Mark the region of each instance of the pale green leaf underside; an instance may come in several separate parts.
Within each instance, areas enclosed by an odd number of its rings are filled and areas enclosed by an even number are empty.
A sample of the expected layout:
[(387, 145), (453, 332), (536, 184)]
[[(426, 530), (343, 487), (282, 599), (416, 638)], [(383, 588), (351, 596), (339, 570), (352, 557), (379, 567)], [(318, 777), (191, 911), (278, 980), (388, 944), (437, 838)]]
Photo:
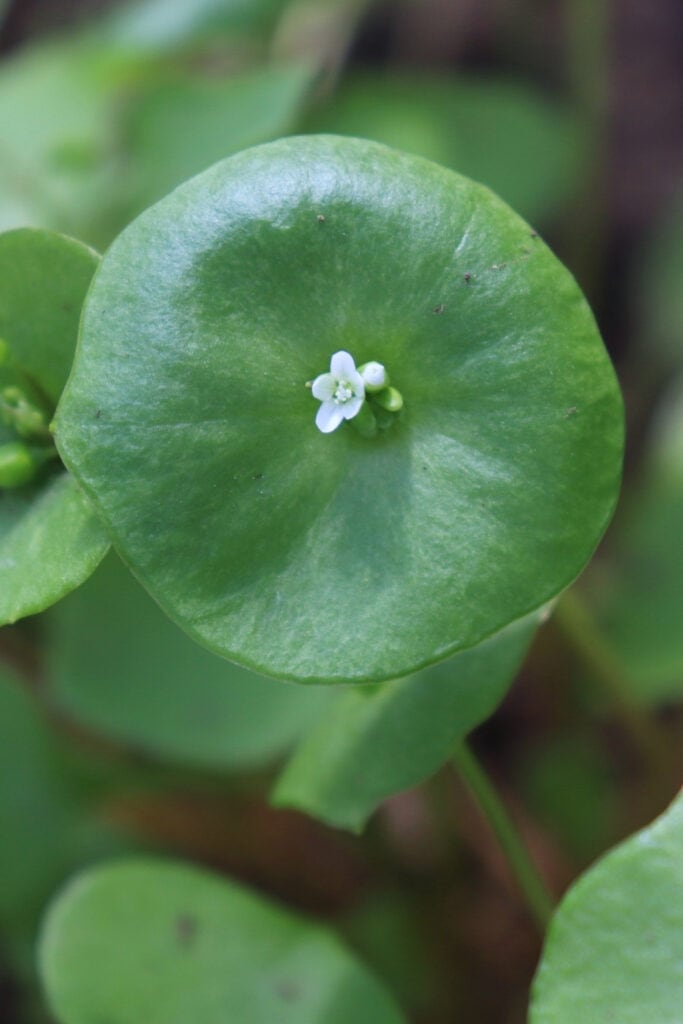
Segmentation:
[(560, 906), (551, 925), (533, 991), (530, 1024), (640, 1024), (680, 1024), (683, 1001), (683, 797), (679, 796), (662, 817), (607, 855), (571, 888)]
[[(612, 513), (620, 474), (623, 414), (617, 384), (591, 315), (573, 279), (522, 221), (488, 190), (433, 164), (360, 140), (313, 136), (288, 139), (238, 154), (182, 186), (134, 222), (105, 256), (87, 303), (75, 369), (57, 418), (57, 439), (63, 458), (98, 505), (121, 554), (157, 600), (192, 636), (218, 652), (268, 674), (297, 680), (360, 681), (395, 678), (478, 642), (552, 598), (582, 570)], [(384, 363), (406, 402), (395, 428), (373, 442), (364, 440), (348, 425), (325, 437), (313, 425), (317, 405), (306, 386), (344, 348), (360, 363), (373, 359)]]
[(51, 1009), (61, 1024), (188, 1024), (227, 1024), (350, 1024), (400, 1024), (405, 1020), (387, 993), (325, 928), (309, 923), (235, 885), (193, 867), (141, 859), (102, 867), (79, 876), (57, 899), (47, 916), (40, 951), (42, 977)]
[(535, 616), (514, 625), (480, 645), (406, 679), (369, 688), (357, 686), (343, 693), (330, 714), (325, 716), (299, 744), (276, 784), (272, 800), (278, 805), (296, 807), (335, 826), (360, 831), (370, 815), (385, 798), (420, 783), (447, 761), (457, 742), (493, 712), (512, 680), (539, 619)]

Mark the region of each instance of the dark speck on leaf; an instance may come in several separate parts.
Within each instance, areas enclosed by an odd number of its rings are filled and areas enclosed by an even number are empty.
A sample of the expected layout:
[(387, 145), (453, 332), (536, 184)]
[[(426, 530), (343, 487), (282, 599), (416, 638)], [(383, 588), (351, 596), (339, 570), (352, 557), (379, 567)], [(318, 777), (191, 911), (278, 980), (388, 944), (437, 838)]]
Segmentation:
[(175, 926), (178, 942), (181, 947), (186, 949), (190, 947), (196, 937), (198, 924), (197, 919), (189, 914), (181, 914), (176, 918)]
[(291, 1003), (300, 999), (302, 995), (302, 990), (300, 985), (294, 981), (285, 979), (277, 983), (275, 987), (276, 994), (285, 1002)]
[(101, 409), (98, 409), (95, 414), (96, 419), (99, 419), (101, 416)]
[(433, 312), (438, 315), (444, 312), (445, 308), (446, 308), (444, 304), (439, 304), (433, 308)]
[(262, 479), (264, 474), (262, 473), (257, 473), (253, 474), (253, 480), (258, 480)]
[(468, 272), (464, 274), (464, 278), (465, 283), (469, 284), (472, 278), (472, 273)]
[(318, 223), (324, 223), (326, 219), (324, 215), (318, 213), (317, 218)]

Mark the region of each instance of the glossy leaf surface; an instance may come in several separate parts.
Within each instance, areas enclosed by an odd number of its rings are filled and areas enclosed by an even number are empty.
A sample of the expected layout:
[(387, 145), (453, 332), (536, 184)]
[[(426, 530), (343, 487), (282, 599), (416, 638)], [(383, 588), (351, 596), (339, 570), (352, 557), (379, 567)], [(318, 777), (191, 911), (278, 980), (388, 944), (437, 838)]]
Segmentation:
[(493, 712), (514, 677), (537, 623), (536, 617), (517, 623), (482, 644), (404, 680), (385, 683), (375, 687), (355, 687), (340, 695), (340, 700), (312, 731), (303, 739), (278, 780), (273, 799), (276, 804), (295, 807), (333, 825), (359, 831), (382, 800), (422, 781), (447, 762), (457, 742)]
[(153, 755), (208, 767), (238, 769), (263, 765), (285, 752), (336, 699), (336, 694), (327, 689), (298, 686), (260, 677), (213, 655), (188, 639), (158, 608), (113, 554), (86, 584), (63, 601), (50, 613), (46, 658), (47, 692), (51, 701), (77, 721)]
[[(17, 371), (39, 397), (48, 418), (53, 412), (72, 363), (82, 302), (97, 264), (97, 255), (76, 241), (46, 231), (21, 229), (0, 235), (0, 336), (9, 348), (6, 366), (0, 368), (0, 384), (15, 383)], [(62, 470), (56, 466), (44, 469), (33, 484), (0, 491), (0, 625), (42, 610), (82, 582), (94, 570), (109, 545), (89, 502), (69, 475)], [(0, 444), (17, 438), (7, 426), (0, 426)]]
[[(581, 571), (611, 515), (620, 476), (623, 412), (616, 382), (593, 319), (574, 281), (524, 222), (489, 191), (436, 165), (367, 142), (331, 137), (292, 138), (238, 154), (182, 186), (128, 227), (106, 256), (87, 302), (76, 366), (57, 419), (57, 443), (67, 464), (97, 504), (121, 553), (156, 599), (190, 634), (214, 650), (266, 673), (299, 680), (362, 681), (397, 677), (477, 642), (549, 600)], [(347, 425), (325, 436), (313, 424), (318, 404), (304, 384), (328, 369), (332, 353), (348, 349), (359, 363), (379, 359), (406, 400), (397, 425), (370, 441)]]
[(397, 1024), (405, 1020), (386, 992), (326, 929), (298, 918), (248, 891), (196, 868), (151, 860), (123, 862), (89, 872), (76, 879), (57, 899), (47, 917), (41, 947), (42, 976), (51, 1008), (60, 1024), (95, 1024), (106, 1019), (111, 1024), (177, 1024), (190, 1020), (195, 1024), (223, 1024), (228, 1021), (252, 1024)]
[(664, 816), (608, 854), (568, 891), (553, 919), (535, 983), (529, 1024), (602, 1024), (611, 1020), (620, 1024), (642, 1024), (646, 1020), (662, 1024), (679, 1024), (683, 1000), (683, 799), (680, 795)]

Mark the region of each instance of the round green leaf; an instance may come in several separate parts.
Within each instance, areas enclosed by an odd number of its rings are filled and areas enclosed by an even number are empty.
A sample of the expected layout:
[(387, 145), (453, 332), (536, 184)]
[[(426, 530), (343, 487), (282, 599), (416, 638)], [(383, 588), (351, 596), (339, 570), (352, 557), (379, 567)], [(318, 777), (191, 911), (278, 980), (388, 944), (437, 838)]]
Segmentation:
[[(585, 564), (611, 515), (620, 479), (623, 413), (616, 381), (590, 312), (574, 281), (525, 223), (489, 191), (434, 164), (366, 142), (325, 136), (287, 139), (238, 154), (182, 186), (128, 227), (105, 257), (87, 301), (76, 363), (57, 418), (57, 441), (65, 461), (96, 502), (122, 555), (157, 600), (191, 635), (220, 653), (282, 679), (358, 681), (394, 678), (477, 642), (544, 603), (572, 580)], [(359, 365), (374, 359), (384, 364), (406, 404), (392, 428), (364, 439), (346, 422), (333, 434), (321, 434), (314, 423), (318, 403), (304, 384), (328, 369), (333, 352), (349, 350)]]
[[(6, 383), (16, 383), (16, 374), (39, 397), (48, 418), (53, 412), (72, 364), (82, 303), (97, 264), (96, 254), (76, 241), (47, 231), (21, 229), (0, 235), (0, 337), (4, 342), (5, 365), (0, 367), (0, 391)], [(43, 470), (33, 484), (0, 491), (0, 624), (10, 622), (48, 607), (90, 575), (109, 545), (89, 502), (69, 475), (56, 468)], [(0, 425), (0, 445), (17, 440), (17, 436), (9, 427)]]
[(40, 950), (41, 971), (49, 1003), (60, 1024), (141, 1024), (225, 1024), (229, 1021), (250, 1024), (400, 1024), (404, 1019), (389, 995), (326, 929), (309, 923), (235, 885), (192, 867), (149, 860), (121, 862), (82, 874), (57, 898), (46, 919)]
[(569, 890), (552, 921), (534, 988), (529, 1024), (607, 1024), (680, 1023), (683, 998), (683, 799), (680, 795), (668, 811), (652, 825), (613, 850)]
[(46, 652), (46, 687), (50, 700), (78, 721), (154, 755), (214, 768), (244, 769), (264, 765), (287, 750), (335, 700), (337, 694), (326, 688), (301, 687), (263, 678), (215, 656), (190, 641), (158, 608), (117, 559), (111, 556), (85, 584), (61, 602), (49, 613)]

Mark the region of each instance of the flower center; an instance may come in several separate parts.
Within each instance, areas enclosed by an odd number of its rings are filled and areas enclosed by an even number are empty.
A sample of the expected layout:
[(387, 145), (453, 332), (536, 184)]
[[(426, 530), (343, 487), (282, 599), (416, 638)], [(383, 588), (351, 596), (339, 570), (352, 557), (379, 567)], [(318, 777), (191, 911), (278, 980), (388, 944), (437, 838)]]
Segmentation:
[(333, 397), (334, 402), (339, 405), (343, 405), (355, 396), (353, 390), (348, 381), (340, 380), (338, 383), (335, 391)]

